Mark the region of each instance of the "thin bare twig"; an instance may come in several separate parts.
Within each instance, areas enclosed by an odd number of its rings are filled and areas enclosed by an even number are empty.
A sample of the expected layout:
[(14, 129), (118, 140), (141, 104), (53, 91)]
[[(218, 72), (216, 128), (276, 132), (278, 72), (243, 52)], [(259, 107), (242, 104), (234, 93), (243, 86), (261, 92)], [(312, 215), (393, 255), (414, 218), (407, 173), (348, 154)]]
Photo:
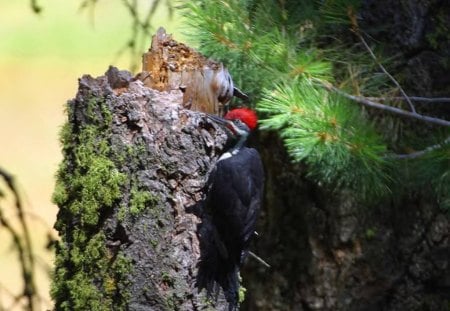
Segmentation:
[[(19, 233), (18, 233), (4, 216), (1, 207), (0, 210), (0, 225), (4, 227), (9, 233), (13, 239), (14, 245), (18, 252), (19, 260), (21, 264), (22, 274), (24, 281), (28, 279), (29, 272), (29, 268), (27, 264), (26, 265), (27, 259), (26, 251)], [(28, 310), (33, 310), (32, 295), (28, 295), (27, 284), (24, 284), (24, 294), (28, 300)]]
[(95, 15), (96, 5), (98, 0), (85, 0), (80, 4), (79, 9), (80, 11), (85, 10), (87, 10), (88, 17), (92, 26), (95, 26)]
[(370, 55), (380, 68), (389, 78), (396, 86), (400, 91), (410, 108), (412, 113), (416, 113), (415, 107), (406, 93), (395, 78), (389, 73), (379, 61), (378, 59), (369, 46), (358, 30), (356, 34)]
[(2, 211), (0, 208), (0, 223), (12, 236), (14, 244), (17, 249), (21, 266), (24, 285), (23, 296), (26, 297), (28, 303), (27, 308), (29, 311), (33, 311), (35, 308), (36, 289), (34, 279), (34, 260), (30, 235), (25, 219), (23, 208), (18, 191), (15, 185), (13, 176), (4, 170), (0, 168), (0, 173), (9, 189), (13, 194), (20, 224), (21, 224), (24, 240), (22, 237), (11, 225), (8, 220), (4, 216)]
[(34, 13), (38, 14), (42, 11), (42, 7), (38, 4), (37, 0), (31, 0), (30, 5), (31, 5), (31, 9), (32, 9)]
[[(144, 22), (140, 19), (138, 11), (138, 4), (136, 1), (132, 1), (132, 3), (131, 3), (127, 0), (122, 0), (122, 1), (124, 5), (128, 10), (132, 18), (134, 23), (139, 26), (144, 32), (149, 33), (149, 23)], [(151, 10), (150, 8), (151, 13), (153, 9), (153, 5)]]
[[(446, 97), (426, 97), (412, 96), (407, 97), (412, 101), (420, 102), (425, 103), (450, 103), (450, 98)], [(386, 102), (384, 101), (407, 100), (403, 97), (366, 97), (368, 100)]]
[(410, 112), (402, 109), (387, 105), (382, 104), (369, 100), (365, 97), (352, 95), (345, 92), (328, 83), (322, 81), (317, 79), (313, 80), (319, 82), (321, 86), (340, 95), (353, 101), (357, 102), (366, 106), (386, 111), (407, 117), (412, 118), (426, 122), (448, 127), (450, 127), (450, 121), (423, 115), (414, 112)]
[(16, 190), (13, 182), (12, 184), (15, 198), (16, 202), (16, 207), (20, 224), (21, 225), (28, 257), (29, 271), (24, 280), (27, 284), (25, 288), (25, 294), (29, 299), (33, 299), (36, 293), (36, 290), (34, 282), (34, 273), (33, 273), (35, 265), (33, 253), (32, 249), (32, 245), (31, 238), (28, 226), (26, 222), (23, 207), (21, 203), (20, 197), (18, 195), (17, 188)]
[(248, 254), (259, 262), (267, 268), (268, 268), (272, 267), (260, 257), (258, 256), (254, 253), (250, 251), (248, 251)]
[(147, 10), (145, 15), (140, 14), (139, 2), (135, 0), (122, 0), (124, 6), (128, 11), (132, 19), (132, 33), (126, 45), (117, 52), (116, 58), (120, 57), (124, 51), (129, 50), (132, 56), (131, 68), (133, 71), (137, 69), (138, 63), (136, 55), (142, 52), (145, 46), (148, 42), (148, 38), (150, 37), (152, 28), (153, 28), (151, 24), (152, 18), (156, 12), (157, 9), (160, 5), (161, 1), (159, 0), (154, 1), (149, 9)]
[(10, 305), (6, 307), (5, 307), (2, 305), (0, 305), (0, 310), (3, 311), (7, 311), (13, 309), (13, 307), (17, 305), (22, 297), (21, 295), (19, 296), (16, 295), (12, 292), (6, 287), (2, 284), (0, 282), (0, 294), (2, 294), (2, 292), (6, 293), (12, 301)]
[(437, 144), (428, 147), (422, 150), (415, 152), (407, 154), (397, 154), (389, 155), (388, 157), (392, 159), (415, 159), (423, 156), (433, 151), (445, 147), (443, 146), (450, 143), (450, 137), (447, 137), (445, 140)]

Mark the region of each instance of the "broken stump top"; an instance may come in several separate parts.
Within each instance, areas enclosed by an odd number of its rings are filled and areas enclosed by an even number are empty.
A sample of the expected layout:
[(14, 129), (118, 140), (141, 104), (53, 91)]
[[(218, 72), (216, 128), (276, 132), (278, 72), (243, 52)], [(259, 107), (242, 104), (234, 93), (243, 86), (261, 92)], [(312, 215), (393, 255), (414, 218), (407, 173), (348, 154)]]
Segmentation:
[(217, 89), (212, 86), (216, 78), (218, 71), (225, 70), (222, 63), (212, 60), (204, 56), (194, 49), (173, 39), (171, 34), (167, 34), (162, 26), (152, 38), (152, 43), (149, 51), (143, 54), (143, 61), (142, 72), (137, 76), (147, 87), (161, 91), (181, 90), (184, 93), (182, 106), (188, 109), (210, 113), (218, 114), (222, 106), (217, 97)]

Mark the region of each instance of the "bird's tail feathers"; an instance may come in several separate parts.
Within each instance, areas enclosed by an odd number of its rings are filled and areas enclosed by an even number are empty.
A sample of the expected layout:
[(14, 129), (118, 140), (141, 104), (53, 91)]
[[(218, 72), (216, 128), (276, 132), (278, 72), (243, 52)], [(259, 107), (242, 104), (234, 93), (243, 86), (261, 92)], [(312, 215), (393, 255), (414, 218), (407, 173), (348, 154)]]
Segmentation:
[[(197, 280), (197, 286), (200, 291), (206, 288), (207, 296), (214, 301), (217, 301), (220, 292), (220, 288), (222, 289), (226, 300), (229, 306), (229, 311), (233, 311), (238, 310), (238, 305), (239, 299), (238, 295), (239, 287), (239, 264), (228, 258), (223, 258), (223, 245), (219, 244), (215, 241), (209, 240), (211, 241), (204, 241), (201, 257), (200, 259)], [(213, 237), (214, 235), (209, 236)]]

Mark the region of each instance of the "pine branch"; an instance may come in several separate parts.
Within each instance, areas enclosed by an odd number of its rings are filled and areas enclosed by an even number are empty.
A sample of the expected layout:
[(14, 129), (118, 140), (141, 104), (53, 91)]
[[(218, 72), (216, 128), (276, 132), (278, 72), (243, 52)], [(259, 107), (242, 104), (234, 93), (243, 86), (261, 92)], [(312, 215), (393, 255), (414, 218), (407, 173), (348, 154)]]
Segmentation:
[(352, 95), (345, 92), (330, 84), (320, 80), (314, 78), (314, 81), (319, 82), (321, 86), (330, 91), (332, 91), (344, 97), (356, 102), (364, 105), (370, 107), (386, 111), (403, 116), (416, 119), (422, 121), (439, 125), (443, 126), (450, 127), (450, 121), (438, 118), (422, 115), (415, 112), (411, 112), (398, 108), (387, 105), (382, 104), (372, 101), (365, 97)]
[(406, 93), (395, 78), (391, 75), (379, 61), (378, 59), (369, 46), (359, 31), (355, 31), (355, 33), (358, 37), (372, 58), (380, 68), (396, 86), (398, 88), (411, 109), (412, 113), (416, 113), (415, 107)]
[(352, 26), (352, 30), (365, 47), (371, 57), (380, 68), (386, 75), (397, 87), (400, 91), (404, 98), (407, 102), (410, 108), (412, 113), (417, 113), (414, 106), (409, 98), (406, 93), (397, 81), (385, 68), (380, 62), (361, 34), (361, 32), (358, 24), (356, 15), (354, 11), (350, 10), (348, 14), (349, 19)]
[(415, 152), (407, 154), (397, 154), (388, 156), (388, 158), (395, 159), (414, 159), (418, 158), (438, 149), (443, 148), (446, 144), (450, 143), (450, 136), (440, 143), (430, 146), (422, 150)]

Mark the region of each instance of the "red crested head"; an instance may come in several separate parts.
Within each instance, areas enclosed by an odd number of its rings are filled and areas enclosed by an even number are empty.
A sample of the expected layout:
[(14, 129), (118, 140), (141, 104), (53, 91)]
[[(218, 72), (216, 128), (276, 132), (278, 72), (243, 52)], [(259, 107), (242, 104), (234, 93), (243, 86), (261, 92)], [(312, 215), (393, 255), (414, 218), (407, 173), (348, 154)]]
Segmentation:
[(234, 120), (238, 119), (240, 120), (247, 125), (250, 130), (252, 130), (256, 128), (257, 123), (258, 119), (256, 114), (255, 111), (248, 108), (238, 108), (230, 111), (226, 114), (224, 118), (228, 120)]

